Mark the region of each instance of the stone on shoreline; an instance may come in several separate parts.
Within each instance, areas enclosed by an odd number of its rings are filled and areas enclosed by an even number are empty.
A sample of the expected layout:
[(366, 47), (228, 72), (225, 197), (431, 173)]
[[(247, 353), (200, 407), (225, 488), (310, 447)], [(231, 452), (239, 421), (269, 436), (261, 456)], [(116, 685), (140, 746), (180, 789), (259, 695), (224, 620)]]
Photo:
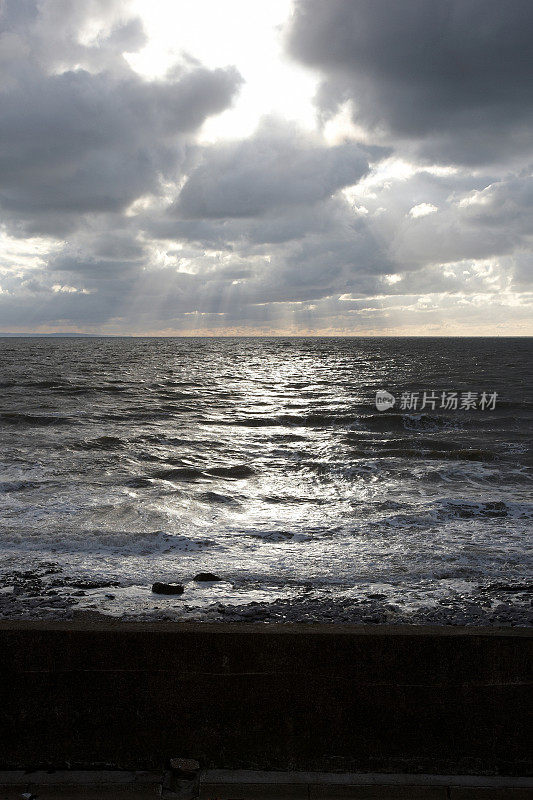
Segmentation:
[(208, 572), (201, 572), (194, 576), (193, 581), (200, 582), (221, 581), (222, 579), (216, 575), (212, 573)]
[(184, 586), (181, 584), (171, 583), (155, 582), (152, 586), (152, 592), (156, 594), (173, 595), (180, 595), (184, 593)]

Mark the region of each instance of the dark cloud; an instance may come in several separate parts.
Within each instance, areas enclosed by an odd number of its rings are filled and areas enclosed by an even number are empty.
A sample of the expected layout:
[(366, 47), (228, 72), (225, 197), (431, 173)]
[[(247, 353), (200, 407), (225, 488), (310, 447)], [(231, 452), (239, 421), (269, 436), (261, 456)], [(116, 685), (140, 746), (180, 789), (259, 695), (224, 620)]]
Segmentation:
[(533, 51), (529, 40), (533, 25), (533, 4), (528, 0), (514, 0), (507, 4), (496, 0), (401, 0), (298, 0), (288, 39), (291, 53), (305, 63), (321, 70), (326, 78), (317, 97), (324, 114), (332, 114), (346, 99), (352, 102), (354, 121), (368, 129), (375, 140), (409, 143), (418, 154), (435, 162), (462, 163), (497, 162), (531, 150), (531, 124), (533, 120)]
[(161, 177), (174, 177), (183, 157), (178, 136), (198, 128), (206, 117), (228, 107), (239, 80), (235, 71), (198, 69), (173, 82), (145, 82), (134, 76), (119, 81), (106, 73), (93, 75), (83, 70), (48, 76), (36, 76), (34, 81), (24, 81), (14, 89), (3, 93), (0, 126), (0, 187), (2, 207), (19, 215), (33, 215), (40, 210), (81, 213), (91, 211), (115, 211), (130, 203), (141, 194), (156, 191)]
[(464, 216), (470, 223), (500, 233), (505, 232), (507, 236), (513, 237), (516, 245), (523, 243), (527, 240), (533, 241), (533, 176), (513, 176), (499, 181), (495, 181), (481, 190), (469, 193), (460, 201)]
[(297, 205), (310, 206), (326, 199), (342, 188), (356, 183), (369, 171), (368, 154), (356, 144), (348, 143), (329, 147), (323, 142), (301, 132), (293, 126), (286, 125), (271, 119), (265, 121), (254, 136), (246, 140), (217, 145), (203, 150), (200, 163), (191, 173), (179, 197), (176, 207), (181, 216), (203, 218), (226, 218), (257, 217), (273, 209)]
[[(202, 67), (178, 70), (167, 80), (144, 80), (123, 63), (118, 71), (109, 69), (108, 51), (131, 45), (132, 29), (137, 42), (137, 20), (114, 26), (103, 41), (104, 71), (94, 72), (80, 68), (49, 72), (42, 65), (44, 57), (27, 61), (11, 60), (12, 71), (0, 94), (2, 109), (0, 120), (0, 205), (15, 230), (61, 234), (77, 226), (80, 214), (120, 211), (141, 195), (157, 192), (161, 179), (177, 180), (183, 159), (187, 136), (199, 128), (208, 116), (218, 113), (229, 106), (242, 79), (234, 68), (210, 70)], [(24, 2), (20, 8), (11, 2), (2, 8), (7, 31), (33, 47), (32, 24), (38, 28), (41, 5)], [(71, 61), (79, 55), (75, 37), (68, 35), (59, 58), (67, 59), (66, 44), (72, 41)], [(79, 10), (91, 5), (83, 1), (79, 4), (67, 4), (67, 23), (72, 23), (72, 5)], [(89, 48), (93, 67), (99, 47)], [(26, 11), (28, 26), (25, 30), (20, 22)], [(44, 12), (51, 7), (57, 12), (57, 3), (43, 5)], [(10, 26), (10, 16), (13, 11), (16, 19)], [(98, 7), (106, 8), (104, 3), (92, 3)]]
[(132, 15), (127, 1), (120, 0), (28, 0), (0, 0), (0, 61), (8, 62), (10, 70), (2, 74), (0, 82), (8, 85), (13, 76), (11, 72), (64, 71), (73, 65), (91, 71), (129, 71), (129, 66), (123, 57), (124, 53), (137, 51), (147, 40), (140, 19)]

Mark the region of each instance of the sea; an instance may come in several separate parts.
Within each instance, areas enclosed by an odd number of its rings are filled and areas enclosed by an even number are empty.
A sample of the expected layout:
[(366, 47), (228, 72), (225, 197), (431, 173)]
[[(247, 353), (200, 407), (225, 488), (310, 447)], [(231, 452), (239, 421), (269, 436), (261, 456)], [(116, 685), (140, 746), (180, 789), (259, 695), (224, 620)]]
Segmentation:
[[(91, 613), (131, 619), (179, 619), (382, 624), (531, 625), (531, 577), (533, 385), (533, 338), (435, 338), (281, 337), (261, 338), (9, 337), (0, 339), (0, 615), (11, 618), (69, 617)], [(161, 595), (151, 591), (154, 581), (183, 584), (183, 595)], [(212, 573), (218, 580), (194, 580), (202, 572)]]

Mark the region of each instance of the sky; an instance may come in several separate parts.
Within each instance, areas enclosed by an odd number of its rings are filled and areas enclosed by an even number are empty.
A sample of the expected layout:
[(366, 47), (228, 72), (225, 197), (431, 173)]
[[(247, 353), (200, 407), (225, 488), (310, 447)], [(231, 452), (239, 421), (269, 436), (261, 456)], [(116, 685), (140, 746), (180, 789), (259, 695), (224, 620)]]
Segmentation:
[(0, 0), (0, 332), (73, 332), (146, 335), (532, 335), (533, 213), (533, 48), (533, 2), (525, 0), (193, 0)]

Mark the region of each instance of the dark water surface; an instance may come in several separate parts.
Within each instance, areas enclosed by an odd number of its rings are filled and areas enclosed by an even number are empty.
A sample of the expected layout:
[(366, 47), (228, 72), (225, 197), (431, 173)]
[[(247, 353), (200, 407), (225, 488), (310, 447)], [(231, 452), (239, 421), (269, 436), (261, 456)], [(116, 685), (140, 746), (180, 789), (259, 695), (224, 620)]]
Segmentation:
[[(114, 614), (293, 619), (527, 623), (531, 566), (531, 445), (533, 426), (533, 339), (335, 338), (304, 339), (0, 338), (0, 541), (3, 575), (0, 614), (69, 614), (75, 606)], [(452, 392), (497, 395), (495, 409), (440, 409), (442, 392)], [(187, 591), (179, 598), (163, 598), (150, 594), (152, 580), (185, 581)], [(387, 389), (397, 398), (394, 408), (379, 412), (374, 403), (376, 390)], [(216, 572), (224, 581), (197, 585), (190, 579), (200, 570)], [(399, 408), (402, 393), (420, 393), (416, 410)], [(436, 408), (420, 409), (423, 392), (435, 391)]]

